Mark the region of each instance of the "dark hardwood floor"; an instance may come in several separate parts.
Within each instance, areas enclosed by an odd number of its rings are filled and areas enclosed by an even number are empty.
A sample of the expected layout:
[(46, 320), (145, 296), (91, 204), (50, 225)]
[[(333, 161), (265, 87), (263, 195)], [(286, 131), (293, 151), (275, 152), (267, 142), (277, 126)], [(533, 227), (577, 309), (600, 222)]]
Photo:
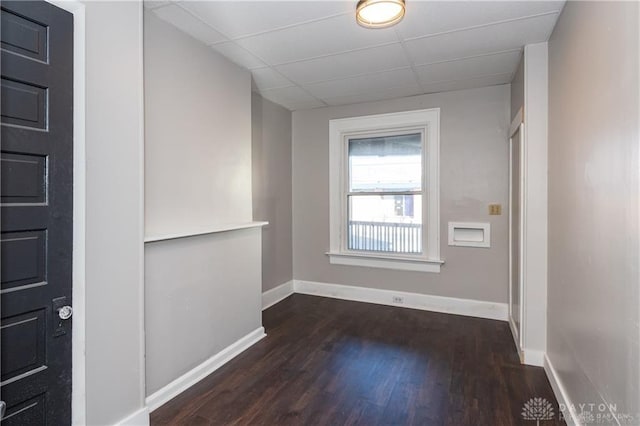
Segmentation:
[(196, 385), (152, 413), (151, 425), (224, 425), (228, 424), (299, 425), (337, 425), (350, 424), (373, 425), (417, 424), (426, 425), (535, 425), (536, 421), (525, 421), (521, 415), (523, 404), (533, 397), (544, 397), (554, 405), (555, 420), (539, 422), (543, 425), (559, 425), (557, 404), (543, 369), (520, 365), (507, 322), (503, 322), (295, 294), (263, 312), (263, 320), (268, 336)]

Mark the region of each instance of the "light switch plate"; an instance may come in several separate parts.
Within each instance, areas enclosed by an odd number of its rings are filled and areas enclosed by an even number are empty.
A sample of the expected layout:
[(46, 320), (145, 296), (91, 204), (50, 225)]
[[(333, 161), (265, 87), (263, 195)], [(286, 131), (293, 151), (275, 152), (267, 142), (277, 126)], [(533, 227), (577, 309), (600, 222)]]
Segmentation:
[(489, 204), (489, 215), (501, 215), (502, 213), (502, 205), (500, 204)]

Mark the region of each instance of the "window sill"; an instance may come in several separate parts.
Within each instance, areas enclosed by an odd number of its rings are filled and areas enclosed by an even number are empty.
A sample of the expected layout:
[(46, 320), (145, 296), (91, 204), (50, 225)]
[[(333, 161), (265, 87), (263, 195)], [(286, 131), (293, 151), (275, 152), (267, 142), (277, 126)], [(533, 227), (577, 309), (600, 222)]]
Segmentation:
[(442, 260), (430, 260), (413, 258), (382, 256), (370, 254), (340, 253), (334, 252), (327, 252), (331, 264), (354, 266), (358, 266), (399, 270), (410, 271), (428, 272), (439, 273), (441, 266), (445, 262)]

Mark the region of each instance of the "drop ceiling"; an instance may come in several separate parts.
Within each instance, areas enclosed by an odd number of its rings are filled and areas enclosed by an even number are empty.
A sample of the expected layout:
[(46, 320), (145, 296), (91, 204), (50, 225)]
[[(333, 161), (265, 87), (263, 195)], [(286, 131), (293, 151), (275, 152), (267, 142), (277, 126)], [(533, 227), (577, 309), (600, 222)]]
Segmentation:
[(331, 105), (340, 105), (510, 83), (525, 44), (548, 41), (564, 1), (449, 1), (407, 0), (405, 19), (394, 27), (385, 29), (365, 29), (356, 24), (354, 13), (356, 1), (218, 1), (145, 1), (145, 6), (159, 17), (199, 40), (237, 64), (251, 71), (255, 90), (264, 97), (291, 110), (307, 109)]

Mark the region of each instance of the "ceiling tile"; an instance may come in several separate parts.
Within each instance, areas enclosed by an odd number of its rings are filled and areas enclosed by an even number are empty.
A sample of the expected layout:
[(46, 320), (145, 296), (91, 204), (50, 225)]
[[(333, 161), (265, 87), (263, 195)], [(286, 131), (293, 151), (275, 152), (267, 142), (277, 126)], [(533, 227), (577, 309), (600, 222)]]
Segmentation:
[(350, 77), (358, 75), (406, 67), (410, 65), (400, 44), (395, 44), (362, 50), (305, 61), (282, 65), (276, 67), (281, 73), (293, 81), (302, 84)]
[(354, 7), (352, 1), (332, 1), (327, 1), (228, 1), (185, 1), (180, 4), (194, 13), (206, 22), (230, 38), (235, 38), (277, 29), (288, 26), (332, 16), (347, 12), (352, 12)]
[(364, 29), (355, 23), (353, 11), (356, 0), (242, 1), (186, 1), (144, 0), (146, 8), (242, 67), (252, 70), (254, 90), (261, 92), (264, 97), (293, 110), (351, 103), (375, 101), (419, 94), (508, 83), (518, 63), (524, 44), (547, 41), (565, 1), (409, 1), (405, 19), (395, 28), (379, 30)]
[(324, 102), (331, 106), (352, 104), (357, 103), (368, 102), (412, 96), (421, 94), (422, 90), (409, 86), (411, 87), (398, 88), (379, 90), (374, 92), (343, 96), (331, 98), (323, 99)]
[(469, 89), (510, 83), (511, 79), (511, 73), (502, 74), (486, 76), (465, 80), (440, 82), (427, 85), (423, 84), (424, 93), (433, 93), (457, 90)]
[(251, 71), (254, 82), (256, 87), (260, 90), (264, 90), (276, 88), (280, 88), (290, 86), (293, 84), (291, 81), (284, 77), (279, 73), (271, 68), (258, 68)]
[(421, 83), (426, 84), (437, 82), (470, 79), (479, 76), (499, 74), (512, 74), (516, 69), (519, 63), (521, 55), (521, 50), (515, 50), (488, 55), (444, 62), (423, 66), (415, 67), (416, 72)]
[(302, 108), (301, 105), (305, 105), (304, 108), (311, 108), (315, 106), (323, 106), (322, 102), (321, 102), (297, 86), (290, 86), (292, 87), (264, 90), (260, 91), (260, 94), (267, 99), (291, 109)]
[(405, 46), (416, 65), (428, 64), (441, 61), (456, 59), (488, 53), (521, 48), (525, 44), (547, 41), (556, 21), (557, 15), (545, 15), (539, 17), (510, 22), (473, 29), (406, 41)]
[(255, 54), (259, 52), (261, 57), (271, 65), (275, 65), (358, 49), (390, 43), (398, 42), (398, 38), (393, 28), (372, 30), (363, 28), (356, 23), (353, 15), (349, 14), (310, 23), (242, 39), (236, 42)]
[(195, 38), (207, 44), (211, 44), (225, 40), (225, 37), (183, 9), (173, 4), (168, 6), (156, 8), (153, 11), (157, 16), (175, 26)]
[(417, 83), (413, 71), (409, 68), (395, 70), (344, 79), (327, 81), (303, 86), (305, 89), (315, 96), (322, 99), (359, 94), (365, 94), (377, 91), (410, 86), (419, 92), (420, 89)]
[(397, 27), (399, 34), (404, 38), (418, 37), (448, 31), (476, 26), (522, 17), (551, 12), (560, 12), (565, 1), (438, 1), (418, 2), (414, 1), (407, 4), (407, 11), (404, 19)]
[(254, 55), (232, 42), (224, 42), (222, 43), (214, 44), (209, 47), (231, 60), (233, 62), (247, 69), (251, 70), (251, 69), (264, 67), (267, 65)]

